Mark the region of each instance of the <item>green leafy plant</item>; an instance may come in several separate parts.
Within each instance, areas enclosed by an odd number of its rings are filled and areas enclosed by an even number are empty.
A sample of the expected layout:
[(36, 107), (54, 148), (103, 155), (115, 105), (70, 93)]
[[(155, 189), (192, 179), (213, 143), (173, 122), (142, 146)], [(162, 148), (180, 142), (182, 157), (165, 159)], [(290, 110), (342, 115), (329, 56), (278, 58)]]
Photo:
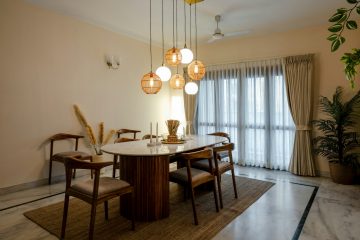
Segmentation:
[(318, 136), (313, 139), (315, 154), (325, 157), (330, 162), (338, 163), (344, 165), (350, 165), (356, 167), (360, 167), (359, 160), (360, 155), (359, 150), (360, 145), (358, 135), (355, 129), (360, 116), (359, 109), (360, 111), (360, 91), (355, 94), (349, 101), (343, 102), (342, 97), (343, 89), (338, 86), (332, 98), (332, 101), (326, 97), (322, 96), (320, 98), (320, 110), (327, 115), (327, 119), (313, 120), (313, 125), (319, 130), (321, 131), (322, 135)]
[[(331, 42), (331, 51), (334, 52), (339, 49), (339, 48), (346, 40), (342, 35), (344, 30), (346, 29), (350, 30), (354, 30), (358, 28), (357, 22), (355, 20), (351, 20), (350, 18), (353, 12), (357, 12), (360, 16), (360, 0), (345, 0), (352, 6), (349, 8), (340, 8), (329, 18), (329, 22), (334, 24), (327, 29), (332, 33), (327, 39)], [(343, 61), (345, 65), (345, 69), (344, 69), (346, 77), (350, 82), (352, 88), (354, 88), (354, 83), (355, 77), (357, 73), (356, 68), (360, 63), (360, 49), (353, 49), (353, 53), (346, 53), (342, 56), (341, 61)]]

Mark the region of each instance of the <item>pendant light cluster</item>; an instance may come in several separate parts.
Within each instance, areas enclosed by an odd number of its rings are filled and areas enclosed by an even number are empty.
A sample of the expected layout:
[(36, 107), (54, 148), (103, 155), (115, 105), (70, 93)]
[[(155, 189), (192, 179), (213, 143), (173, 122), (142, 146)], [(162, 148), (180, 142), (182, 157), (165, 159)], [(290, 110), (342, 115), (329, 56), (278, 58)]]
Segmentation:
[[(164, 0), (162, 0), (162, 57), (162, 65), (156, 70), (156, 74), (152, 72), (152, 50), (151, 45), (152, 41), (151, 36), (151, 0), (150, 1), (150, 49), (151, 67), (150, 72), (144, 75), (141, 84), (143, 91), (148, 94), (155, 94), (160, 91), (162, 85), (162, 81), (165, 82), (170, 80), (170, 87), (174, 89), (182, 89), (185, 87), (185, 92), (192, 95), (198, 93), (198, 85), (193, 80), (201, 80), (205, 74), (205, 67), (203, 63), (198, 60), (197, 47), (197, 16), (196, 3), (203, 1), (201, 0), (184, 0), (184, 39), (185, 37), (184, 46), (181, 50), (177, 48), (178, 37), (177, 18), (177, 0), (173, 0), (173, 6), (172, 4), (173, 12), (173, 45), (164, 55)], [(191, 50), (191, 8), (193, 3), (195, 6), (195, 59), (192, 51)], [(186, 10), (185, 3), (186, 1), (190, 7), (190, 48), (187, 48)], [(187, 69), (187, 74), (190, 78), (190, 81), (185, 85), (185, 80), (178, 70), (180, 64), (188, 64)], [(171, 70), (165, 65), (165, 61), (168, 66), (176, 67), (176, 73), (171, 77)], [(176, 33), (176, 39), (175, 36), (175, 31)]]

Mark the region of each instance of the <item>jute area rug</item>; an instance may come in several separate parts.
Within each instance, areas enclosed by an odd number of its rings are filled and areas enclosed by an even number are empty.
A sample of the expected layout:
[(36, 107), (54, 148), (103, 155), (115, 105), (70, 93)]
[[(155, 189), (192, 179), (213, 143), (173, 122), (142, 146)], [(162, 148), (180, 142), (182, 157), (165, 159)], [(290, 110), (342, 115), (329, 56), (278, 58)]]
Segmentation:
[[(117, 197), (109, 202), (109, 221), (105, 220), (104, 215), (103, 204), (98, 205), (95, 227), (94, 239), (118, 240), (119, 239), (151, 239), (155, 240), (164, 239), (168, 240), (177, 239), (210, 239), (214, 236), (223, 228), (252, 204), (263, 194), (275, 184), (269, 182), (241, 177), (236, 177), (238, 193), (238, 199), (234, 198), (233, 188), (230, 175), (222, 175), (222, 188), (224, 208), (217, 213), (215, 209), (215, 205), (212, 191), (197, 189), (195, 199), (199, 222), (198, 226), (193, 225), (193, 216), (191, 204), (191, 200), (184, 201), (183, 196), (183, 189), (176, 184), (170, 183), (170, 215), (168, 218), (152, 222), (136, 222), (136, 231), (131, 231), (131, 221), (119, 215), (119, 201)], [(71, 199), (69, 206), (68, 219), (66, 231), (66, 239), (88, 239), (88, 228), (90, 217), (90, 205), (78, 199)], [(63, 209), (63, 202), (54, 204), (30, 211), (24, 213), (25, 216), (49, 232), (59, 237), (60, 233)]]

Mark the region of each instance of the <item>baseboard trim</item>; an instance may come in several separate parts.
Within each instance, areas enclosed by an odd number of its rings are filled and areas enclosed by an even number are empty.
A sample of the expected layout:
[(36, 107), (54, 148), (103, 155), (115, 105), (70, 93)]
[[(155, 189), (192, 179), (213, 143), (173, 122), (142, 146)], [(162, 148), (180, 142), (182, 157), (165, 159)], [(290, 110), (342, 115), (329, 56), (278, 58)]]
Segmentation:
[[(26, 190), (36, 187), (47, 185), (48, 185), (48, 178), (43, 178), (45, 179), (42, 179), (26, 183), (16, 185), (3, 188), (0, 188), (0, 195), (7, 194), (9, 194), (15, 192)], [(65, 175), (60, 175), (58, 176), (53, 176), (52, 179), (52, 184), (54, 184), (65, 181)], [(88, 175), (89, 173), (89, 171), (85, 170), (77, 170), (76, 172), (76, 176), (81, 176)]]
[(316, 176), (325, 177), (330, 178), (330, 173), (328, 171), (324, 171), (316, 170), (315, 172)]

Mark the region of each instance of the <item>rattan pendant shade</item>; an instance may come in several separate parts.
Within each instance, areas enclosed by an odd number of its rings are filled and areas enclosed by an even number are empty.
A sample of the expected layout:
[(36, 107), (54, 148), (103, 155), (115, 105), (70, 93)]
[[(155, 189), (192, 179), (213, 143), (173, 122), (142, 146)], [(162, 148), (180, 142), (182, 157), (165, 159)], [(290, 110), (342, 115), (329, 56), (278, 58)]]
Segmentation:
[(188, 66), (188, 74), (191, 79), (196, 80), (200, 80), (204, 77), (205, 73), (205, 67), (203, 63), (196, 58), (198, 57), (197, 50), (197, 15), (196, 4), (195, 7), (195, 45), (196, 57)]
[(162, 82), (159, 76), (152, 72), (148, 72), (150, 73), (145, 74), (142, 79), (141, 82), (141, 86), (143, 91), (147, 94), (155, 94), (159, 92), (162, 86)]
[(182, 57), (182, 56), (179, 49), (174, 47), (167, 51), (165, 55), (166, 63), (171, 66), (176, 66), (181, 63)]
[(183, 88), (185, 85), (185, 81), (184, 77), (180, 74), (176, 73), (178, 74), (173, 75), (170, 80), (170, 87), (173, 89), (183, 89)]
[(200, 80), (204, 77), (205, 73), (205, 68), (204, 64), (200, 61), (198, 60), (194, 60), (193, 62), (188, 65), (188, 74), (191, 79), (196, 80)]

